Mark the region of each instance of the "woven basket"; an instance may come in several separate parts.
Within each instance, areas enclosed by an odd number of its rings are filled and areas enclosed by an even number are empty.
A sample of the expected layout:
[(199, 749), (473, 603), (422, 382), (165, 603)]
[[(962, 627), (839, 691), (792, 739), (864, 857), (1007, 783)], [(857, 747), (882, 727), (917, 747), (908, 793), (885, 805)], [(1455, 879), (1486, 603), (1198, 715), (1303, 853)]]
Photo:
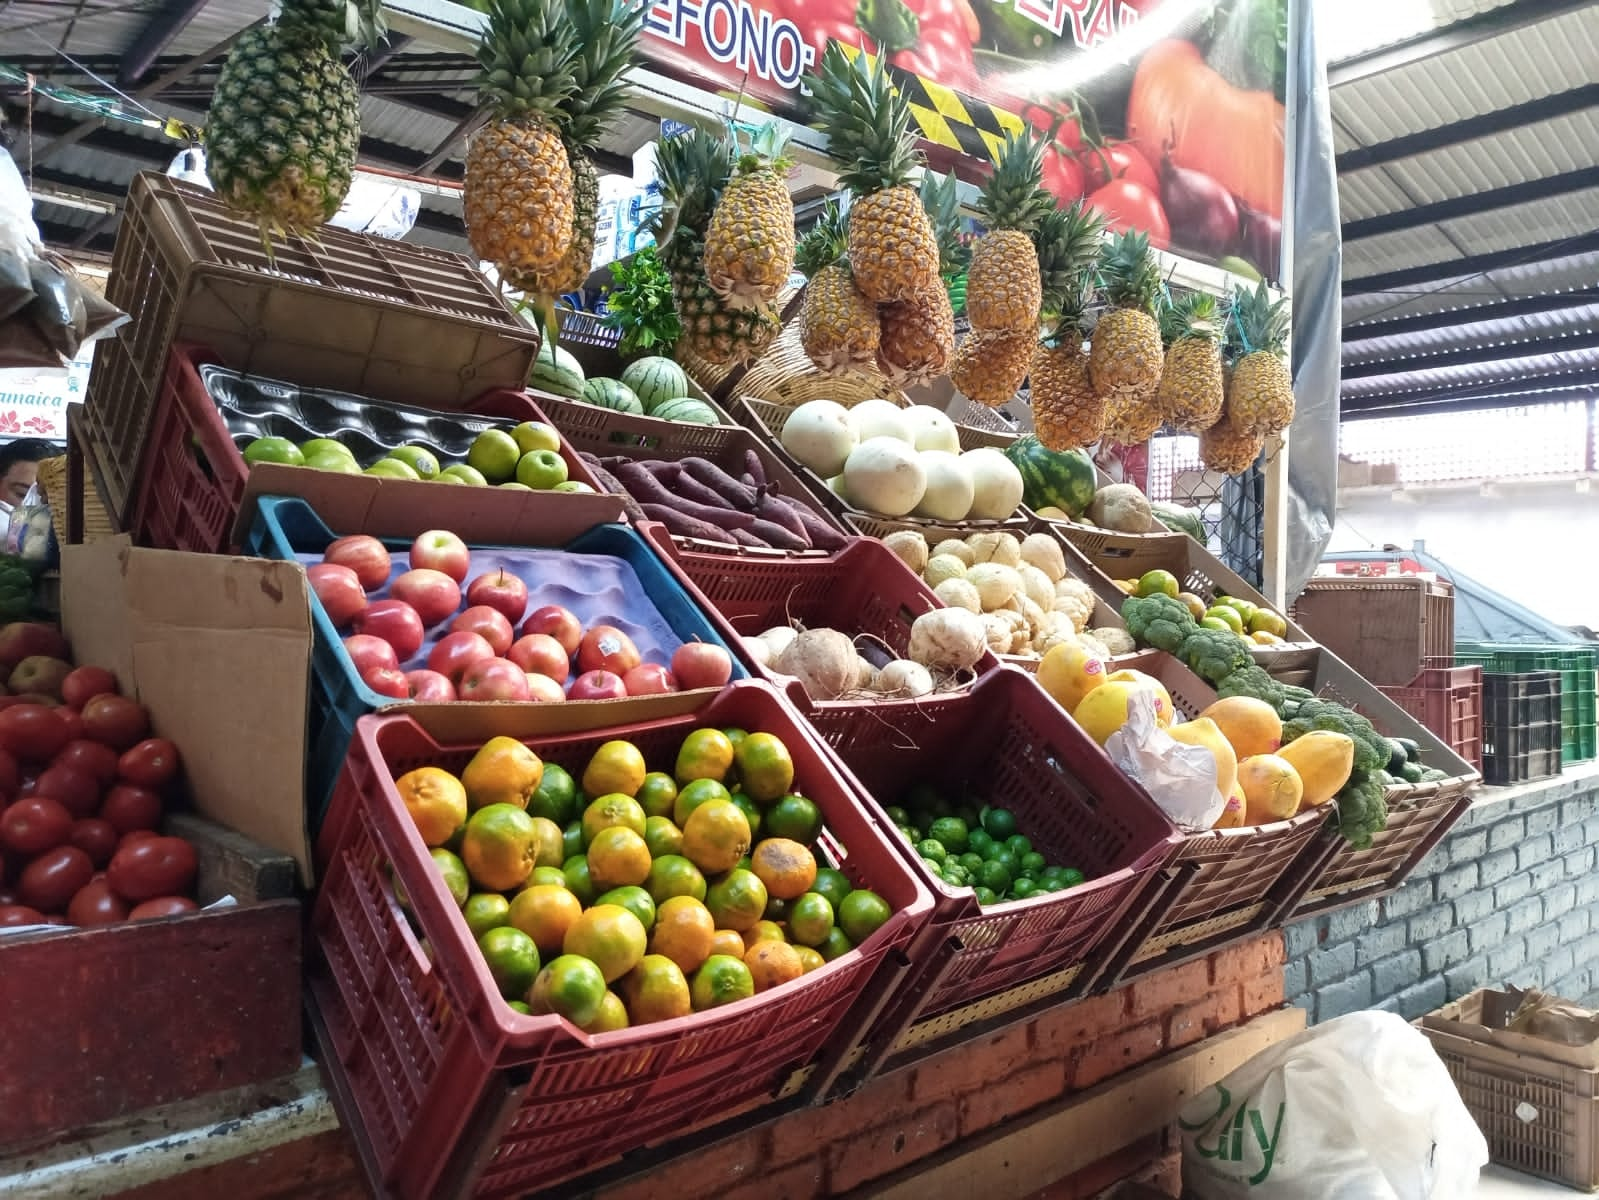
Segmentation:
[[(40, 461), (36, 478), (50, 505), (52, 526), (59, 544), (69, 545), (69, 519), (72, 502), (68, 485), (68, 459), (64, 456)], [(115, 535), (116, 531), (99, 496), (91, 473), (92, 469), (85, 461), (85, 474), (81, 497), (83, 538), (85, 544)]]
[(734, 386), (732, 399), (750, 398), (792, 408), (816, 399), (830, 399), (848, 408), (870, 398), (894, 395), (887, 381), (877, 372), (854, 372), (844, 375), (825, 374), (815, 367), (801, 345), (798, 321), (789, 324), (767, 352)]

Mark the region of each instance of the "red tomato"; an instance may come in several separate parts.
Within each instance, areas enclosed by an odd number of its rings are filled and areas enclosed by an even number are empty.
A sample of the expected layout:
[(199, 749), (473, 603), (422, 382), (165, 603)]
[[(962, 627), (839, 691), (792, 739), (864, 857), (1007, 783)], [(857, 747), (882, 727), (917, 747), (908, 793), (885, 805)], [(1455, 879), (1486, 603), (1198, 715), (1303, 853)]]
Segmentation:
[(93, 698), (83, 707), (82, 716), (86, 736), (120, 751), (129, 749), (147, 736), (149, 730), (148, 717), (142, 706), (128, 698), (112, 695), (101, 695)]
[(100, 806), (102, 787), (96, 777), (71, 767), (58, 765), (47, 768), (35, 781), (34, 794), (58, 800), (75, 818), (93, 816)]
[(1158, 195), (1159, 181), (1156, 171), (1140, 151), (1129, 143), (1109, 143), (1102, 147), (1084, 149), (1080, 154), (1086, 170), (1086, 185), (1091, 190), (1098, 190), (1114, 180), (1124, 180), (1141, 185)]
[(55, 757), (53, 765), (69, 767), (95, 777), (103, 786), (109, 786), (118, 780), (119, 756), (115, 750), (98, 742), (80, 738), (69, 742)]
[(56, 800), (45, 797), (29, 797), (16, 802), (0, 815), (0, 845), (12, 853), (23, 856), (38, 855), (59, 846), (68, 840), (73, 821), (72, 814)]
[(79, 710), (68, 707), (62, 707), (55, 710), (66, 731), (68, 743), (83, 738), (84, 730), (82, 716)]
[(1015, 110), (1039, 132), (1047, 134), (1053, 129), (1055, 142), (1067, 150), (1080, 150), (1084, 144), (1081, 124), (1074, 109), (1064, 102), (1028, 103), (1013, 98), (1001, 97), (1011, 104)]
[(126, 920), (129, 915), (128, 904), (113, 892), (103, 876), (96, 876), (81, 888), (71, 899), (67, 907), (67, 917), (70, 923), (76, 926), (96, 926), (116, 923)]
[(64, 678), (61, 687), (62, 700), (69, 706), (80, 709), (94, 696), (102, 694), (117, 694), (119, 684), (114, 674), (107, 669), (93, 666), (84, 666), (75, 669)]
[(100, 818), (87, 818), (74, 822), (69, 832), (68, 841), (88, 854), (96, 869), (101, 869), (108, 863), (117, 848), (119, 835), (114, 826)]
[(60, 845), (38, 856), (25, 868), (18, 881), (18, 892), (24, 904), (46, 913), (61, 912), (77, 892), (89, 882), (94, 873), (93, 865), (87, 853), (74, 846)]
[(20, 785), (20, 772), (16, 759), (7, 752), (0, 750), (0, 804), (16, 796)]
[(178, 769), (179, 753), (174, 743), (164, 738), (149, 738), (123, 753), (119, 762), (119, 772), (121, 779), (140, 786), (154, 789), (162, 787), (173, 779)]
[(133, 908), (129, 915), (129, 919), (134, 920), (152, 919), (183, 915), (198, 911), (198, 905), (191, 899), (181, 896), (163, 896), (142, 903)]
[(33, 908), (18, 904), (0, 905), (0, 927), (12, 927), (38, 925), (47, 923), (44, 915)]
[(1062, 204), (1068, 205), (1083, 197), (1085, 189), (1085, 178), (1083, 168), (1077, 159), (1057, 148), (1051, 146), (1044, 153), (1042, 181), (1046, 189)]
[(117, 894), (134, 903), (186, 892), (192, 888), (197, 870), (197, 858), (193, 848), (185, 839), (174, 837), (157, 837), (122, 846), (113, 857), (106, 876)]
[(39, 763), (48, 762), (68, 741), (68, 728), (56, 711), (41, 704), (23, 703), (0, 710), (0, 747), (20, 760)]
[(128, 834), (137, 830), (154, 830), (159, 826), (163, 806), (160, 796), (147, 788), (129, 784), (118, 784), (108, 792), (101, 807), (100, 816), (109, 823), (121, 834)]
[(162, 836), (157, 829), (139, 829), (130, 831), (119, 838), (117, 849)]
[(1153, 247), (1164, 249), (1170, 245), (1170, 229), (1164, 210), (1155, 193), (1142, 185), (1125, 180), (1117, 180), (1094, 192), (1087, 198), (1087, 205), (1096, 209), (1105, 217), (1108, 228), (1114, 231), (1136, 230), (1147, 234)]

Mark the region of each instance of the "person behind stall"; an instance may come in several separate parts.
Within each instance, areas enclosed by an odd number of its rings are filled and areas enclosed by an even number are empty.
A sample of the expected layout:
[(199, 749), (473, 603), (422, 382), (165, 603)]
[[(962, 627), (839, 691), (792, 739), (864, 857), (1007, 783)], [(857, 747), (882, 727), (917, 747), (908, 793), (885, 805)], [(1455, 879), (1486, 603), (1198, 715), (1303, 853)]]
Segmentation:
[(5, 541), (14, 509), (22, 503), (36, 482), (39, 462), (57, 455), (59, 451), (49, 442), (38, 439), (17, 439), (0, 447), (0, 545)]

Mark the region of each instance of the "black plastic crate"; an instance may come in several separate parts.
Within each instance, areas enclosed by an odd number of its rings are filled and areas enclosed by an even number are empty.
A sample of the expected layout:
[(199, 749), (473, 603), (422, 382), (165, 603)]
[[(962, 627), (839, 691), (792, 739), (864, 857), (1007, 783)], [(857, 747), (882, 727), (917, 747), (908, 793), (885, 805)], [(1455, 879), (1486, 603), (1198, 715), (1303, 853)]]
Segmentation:
[(1483, 675), (1483, 774), (1486, 784), (1502, 786), (1560, 775), (1562, 758), (1561, 679), (1559, 671), (1542, 671)]

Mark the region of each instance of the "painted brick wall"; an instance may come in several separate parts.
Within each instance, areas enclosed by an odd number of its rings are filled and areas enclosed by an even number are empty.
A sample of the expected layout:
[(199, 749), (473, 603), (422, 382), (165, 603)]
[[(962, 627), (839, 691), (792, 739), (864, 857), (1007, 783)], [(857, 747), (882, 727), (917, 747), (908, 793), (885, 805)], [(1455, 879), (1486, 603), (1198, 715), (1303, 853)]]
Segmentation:
[[(1075, 1091), (1084, 1089), (1282, 1005), (1283, 939), (1275, 932), (1132, 983), (1112, 993), (1060, 1007), (872, 1081), (850, 1096), (823, 1107), (801, 1111), (668, 1164), (643, 1178), (600, 1192), (595, 1200), (657, 1200), (662, 1196), (715, 1195), (721, 1200), (816, 1200), (845, 1193)], [(1050, 1200), (1073, 1200), (1094, 1195), (1143, 1168), (1170, 1171), (1170, 1147), (1135, 1148), (1040, 1194)]]
[(1398, 892), (1387, 897), (1290, 926), (1286, 930), (1285, 995), (1315, 1023), (1368, 1007), (1384, 1008), (1411, 1019), (1488, 984), (1534, 985), (1581, 1002), (1599, 993), (1599, 775), (1558, 780), (1525, 794), (1501, 798), (1489, 791)]

